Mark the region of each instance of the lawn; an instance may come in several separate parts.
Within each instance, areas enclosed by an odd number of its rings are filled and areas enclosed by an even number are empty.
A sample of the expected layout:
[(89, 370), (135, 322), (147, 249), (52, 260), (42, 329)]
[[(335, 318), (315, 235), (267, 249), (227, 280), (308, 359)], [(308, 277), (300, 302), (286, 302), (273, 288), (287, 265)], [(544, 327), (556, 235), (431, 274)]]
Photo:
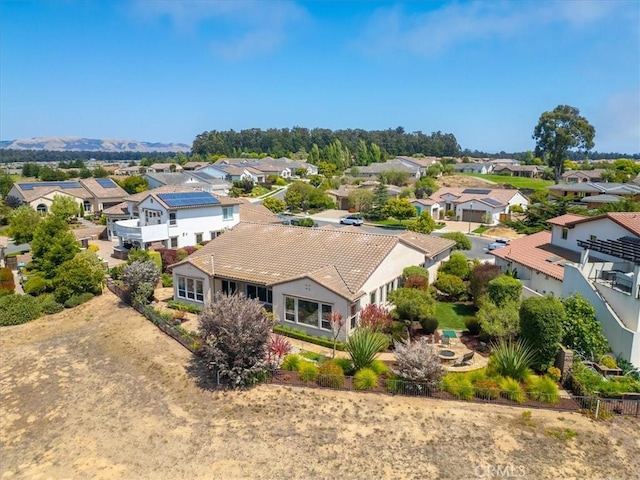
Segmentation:
[(499, 175), (468, 174), (463, 174), (463, 175), (486, 179), (499, 184), (505, 184), (515, 187), (513, 188), (523, 189), (542, 190), (555, 183), (551, 180), (545, 180), (534, 178), (518, 177), (514, 177)]
[(491, 228), (490, 226), (482, 226), (477, 228), (472, 232), (477, 234), (481, 234), (483, 233)]
[(474, 306), (469, 304), (457, 303), (436, 302), (436, 312), (435, 316), (438, 320), (438, 328), (448, 328), (458, 330), (465, 330), (466, 328), (464, 320), (465, 318), (475, 316), (476, 311)]

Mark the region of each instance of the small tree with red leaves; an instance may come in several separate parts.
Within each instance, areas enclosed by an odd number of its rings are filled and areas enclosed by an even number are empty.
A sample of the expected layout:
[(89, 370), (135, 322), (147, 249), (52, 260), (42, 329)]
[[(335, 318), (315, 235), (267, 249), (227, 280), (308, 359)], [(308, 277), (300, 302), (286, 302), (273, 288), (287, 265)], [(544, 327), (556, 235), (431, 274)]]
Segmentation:
[(359, 325), (361, 328), (365, 328), (374, 332), (385, 333), (385, 334), (390, 333), (391, 325), (393, 320), (388, 309), (374, 304), (369, 304), (360, 312), (359, 321)]
[(278, 335), (271, 335), (266, 345), (267, 351), (267, 362), (274, 368), (279, 368), (282, 362), (283, 357), (291, 352), (291, 344), (285, 337)]
[(334, 311), (331, 313), (326, 315), (325, 320), (330, 324), (332, 335), (333, 345), (332, 358), (335, 358), (336, 346), (338, 337), (341, 331), (345, 324), (345, 320), (342, 315), (339, 311)]

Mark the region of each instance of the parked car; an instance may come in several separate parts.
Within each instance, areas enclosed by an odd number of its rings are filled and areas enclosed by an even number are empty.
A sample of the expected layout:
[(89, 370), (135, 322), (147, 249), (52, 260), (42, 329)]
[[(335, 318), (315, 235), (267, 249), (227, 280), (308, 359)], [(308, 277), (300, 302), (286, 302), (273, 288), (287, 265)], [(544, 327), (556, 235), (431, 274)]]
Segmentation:
[(343, 217), (340, 219), (340, 223), (346, 225), (351, 225), (360, 226), (364, 223), (363, 222), (362, 218), (356, 215), (350, 215)]
[(489, 244), (488, 249), (490, 251), (504, 247), (508, 245), (508, 240), (502, 239), (498, 239), (493, 242), (494, 243)]

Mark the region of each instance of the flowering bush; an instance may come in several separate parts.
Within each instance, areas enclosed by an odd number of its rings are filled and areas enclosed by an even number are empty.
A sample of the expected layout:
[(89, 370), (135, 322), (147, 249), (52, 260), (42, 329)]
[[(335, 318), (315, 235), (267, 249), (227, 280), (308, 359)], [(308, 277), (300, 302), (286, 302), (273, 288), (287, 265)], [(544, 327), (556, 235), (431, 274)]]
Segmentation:
[(374, 304), (368, 304), (360, 313), (359, 326), (375, 332), (384, 333), (390, 333), (391, 327), (393, 320), (388, 309)]
[(435, 349), (433, 345), (428, 343), (425, 337), (421, 337), (420, 339), (412, 342), (395, 342), (395, 352), (394, 352), (398, 365), (393, 371), (396, 374), (405, 379), (417, 382), (424, 382), (430, 387), (437, 387), (443, 374), (443, 370)]
[(267, 361), (273, 368), (277, 368), (281, 365), (283, 358), (291, 352), (291, 344), (285, 337), (278, 335), (272, 335), (269, 339), (266, 346), (267, 352)]

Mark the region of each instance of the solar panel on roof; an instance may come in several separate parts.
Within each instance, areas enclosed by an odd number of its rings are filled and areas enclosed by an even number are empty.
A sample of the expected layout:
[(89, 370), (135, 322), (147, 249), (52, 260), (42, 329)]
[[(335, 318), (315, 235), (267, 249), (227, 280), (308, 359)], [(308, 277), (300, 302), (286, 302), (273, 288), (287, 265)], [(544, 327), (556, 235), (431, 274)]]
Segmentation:
[(462, 191), (462, 193), (467, 194), (488, 194), (492, 191), (491, 190), (483, 189), (474, 189), (470, 188)]
[(496, 206), (501, 205), (501, 202), (498, 201), (487, 197), (488, 198), (484, 198), (481, 200), (492, 205)]
[(213, 205), (219, 204), (220, 202), (208, 192), (198, 191), (200, 192), (182, 192), (158, 194), (159, 198), (170, 207), (185, 207), (190, 206)]
[(106, 178), (98, 178), (97, 180), (96, 178), (97, 183), (104, 188), (116, 188), (116, 185), (114, 181), (110, 179)]
[(49, 187), (57, 187), (63, 189), (67, 189), (82, 188), (82, 186), (79, 182), (69, 181), (62, 181), (58, 182), (54, 181), (50, 181), (46, 182), (36, 182), (18, 183), (18, 184), (22, 190), (33, 190), (34, 188)]

